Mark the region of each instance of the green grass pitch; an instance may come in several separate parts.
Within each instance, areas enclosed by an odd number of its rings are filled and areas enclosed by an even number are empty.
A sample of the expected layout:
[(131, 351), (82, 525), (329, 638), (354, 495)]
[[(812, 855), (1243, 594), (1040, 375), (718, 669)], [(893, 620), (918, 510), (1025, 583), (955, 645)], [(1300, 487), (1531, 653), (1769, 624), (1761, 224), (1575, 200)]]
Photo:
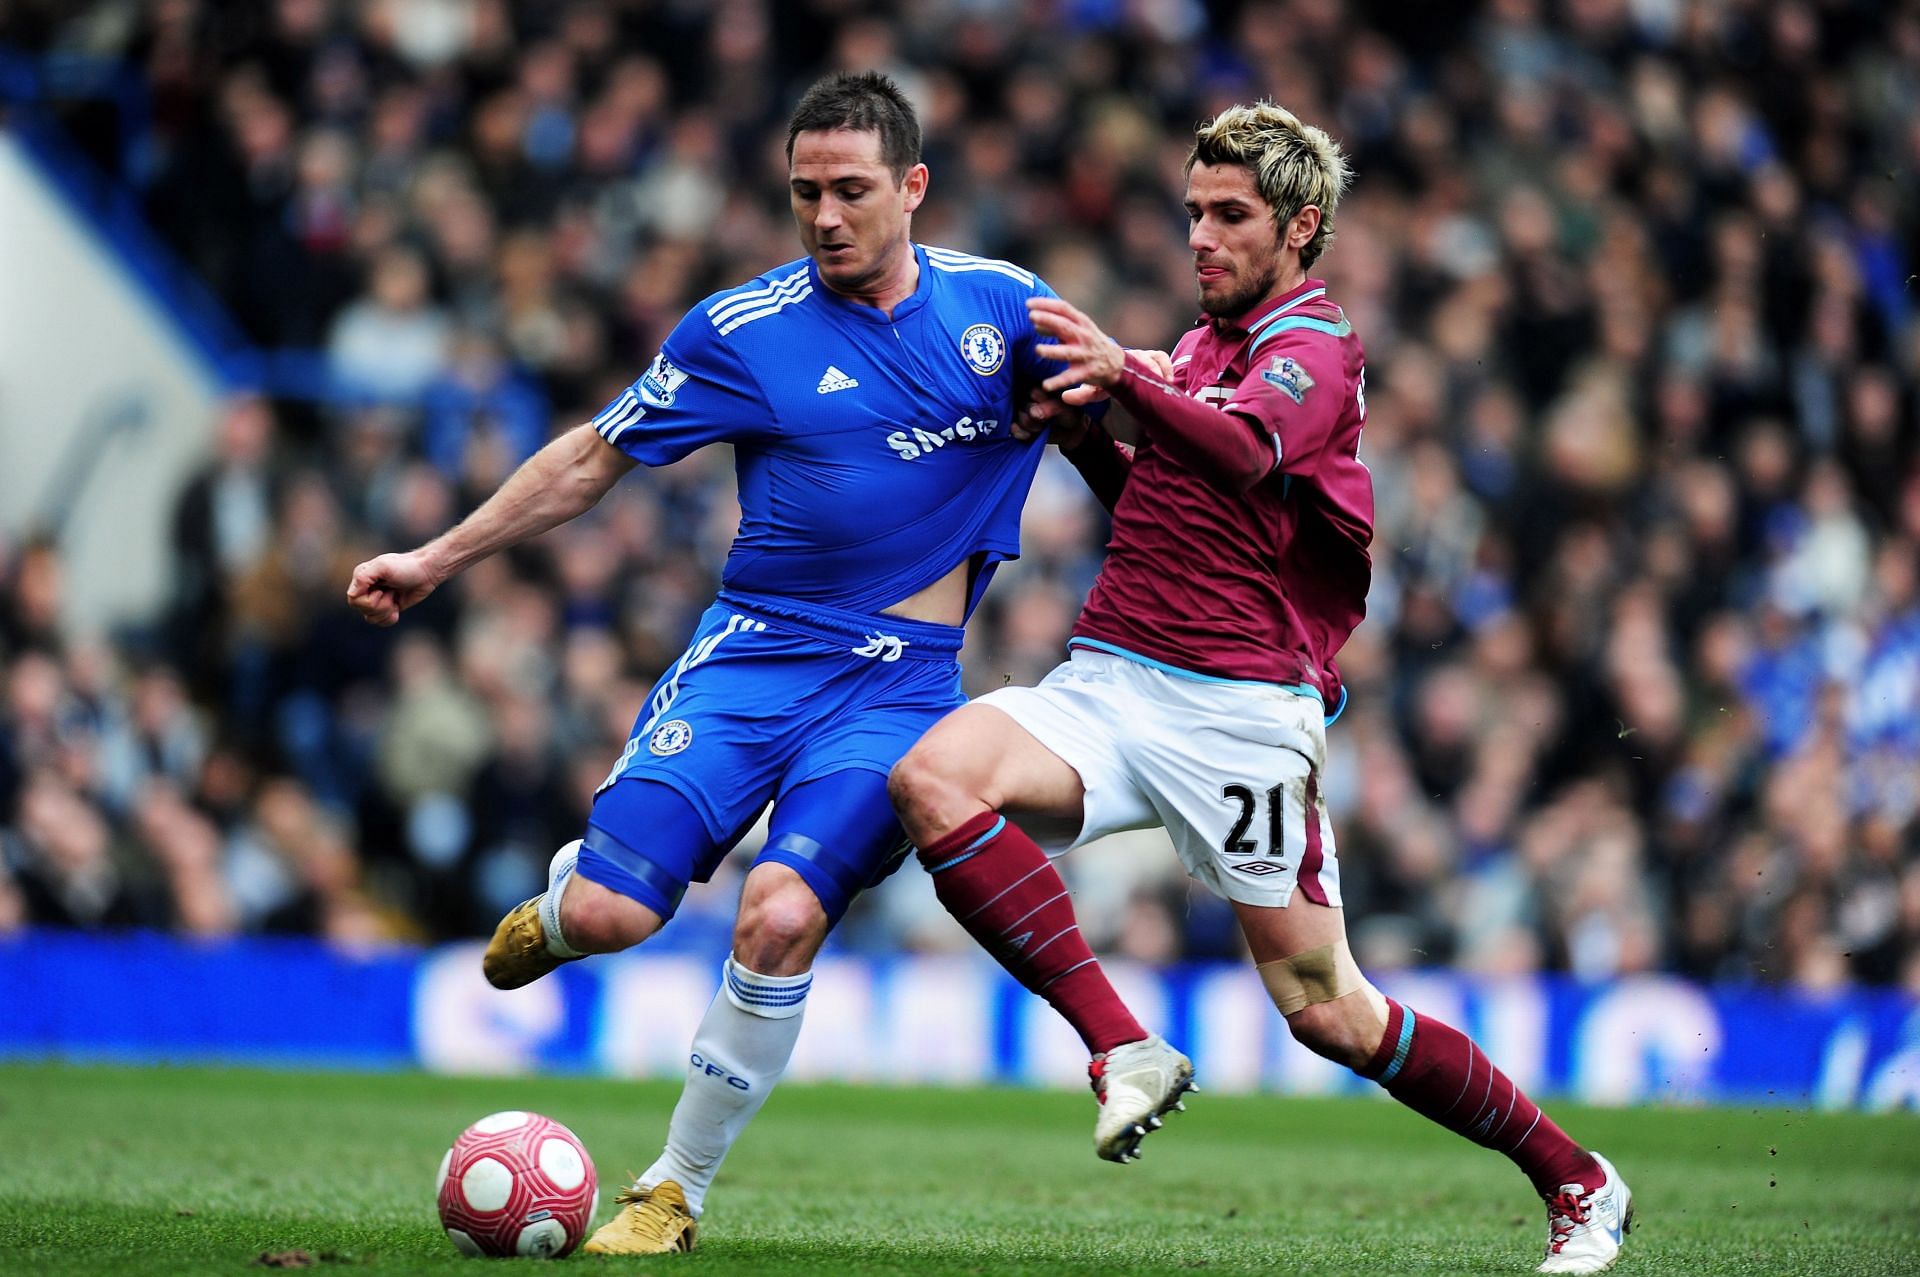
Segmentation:
[[(789, 1085), (771, 1100), (715, 1186), (697, 1253), (638, 1261), (566, 1260), (575, 1270), (719, 1277), (724, 1274), (1380, 1274), (1524, 1273), (1538, 1261), (1544, 1214), (1507, 1163), (1384, 1103), (1202, 1095), (1147, 1144), (1143, 1162), (1123, 1168), (1093, 1158), (1089, 1096), (1004, 1090), (946, 1091)], [(306, 1250), (322, 1273), (486, 1272), (451, 1249), (434, 1217), (431, 1181), (441, 1153), (465, 1124), (492, 1110), (531, 1108), (570, 1124), (597, 1157), (607, 1216), (613, 1185), (654, 1157), (676, 1087), (577, 1079), (453, 1080), (423, 1076), (0, 1065), (0, 1272), (43, 1274), (257, 1274), (262, 1253)], [(1617, 1271), (1628, 1274), (1920, 1274), (1920, 1119), (1779, 1110), (1558, 1110), (1564, 1123), (1614, 1159), (1633, 1183), (1641, 1220)]]

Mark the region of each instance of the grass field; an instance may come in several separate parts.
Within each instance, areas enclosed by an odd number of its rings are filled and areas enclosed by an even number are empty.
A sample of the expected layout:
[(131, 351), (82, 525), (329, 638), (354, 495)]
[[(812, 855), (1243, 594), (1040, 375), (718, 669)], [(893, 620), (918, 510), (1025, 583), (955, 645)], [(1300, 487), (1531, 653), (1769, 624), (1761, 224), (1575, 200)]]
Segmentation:
[[(1077, 1094), (794, 1086), (773, 1099), (716, 1184), (697, 1253), (642, 1261), (564, 1260), (593, 1271), (663, 1274), (1232, 1274), (1525, 1273), (1537, 1262), (1544, 1215), (1510, 1166), (1385, 1103), (1201, 1096), (1127, 1168), (1097, 1162), (1090, 1150), (1091, 1099)], [(455, 1080), (414, 1076), (0, 1066), (0, 1273), (259, 1273), (262, 1253), (306, 1250), (324, 1273), (475, 1272), (438, 1230), (431, 1185), (440, 1154), (465, 1123), (498, 1108), (533, 1108), (570, 1124), (596, 1154), (604, 1187), (652, 1161), (676, 1088), (585, 1080)], [(1618, 1270), (1624, 1274), (1920, 1274), (1920, 1119), (1761, 1110), (1561, 1111), (1565, 1123), (1620, 1164), (1634, 1187), (1641, 1220)]]

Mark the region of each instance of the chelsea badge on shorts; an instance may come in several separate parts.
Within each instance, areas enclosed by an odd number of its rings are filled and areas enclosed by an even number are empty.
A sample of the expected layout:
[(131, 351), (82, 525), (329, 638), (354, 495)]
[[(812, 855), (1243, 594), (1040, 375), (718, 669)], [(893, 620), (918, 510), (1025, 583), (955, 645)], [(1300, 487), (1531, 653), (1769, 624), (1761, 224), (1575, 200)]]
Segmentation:
[(651, 752), (659, 757), (680, 753), (692, 743), (693, 730), (687, 721), (676, 719), (660, 724), (650, 736), (648, 746)]
[(1003, 364), (1006, 352), (1006, 342), (1000, 330), (990, 324), (978, 323), (966, 329), (960, 340), (960, 350), (969, 367), (981, 376), (989, 376), (997, 372)]

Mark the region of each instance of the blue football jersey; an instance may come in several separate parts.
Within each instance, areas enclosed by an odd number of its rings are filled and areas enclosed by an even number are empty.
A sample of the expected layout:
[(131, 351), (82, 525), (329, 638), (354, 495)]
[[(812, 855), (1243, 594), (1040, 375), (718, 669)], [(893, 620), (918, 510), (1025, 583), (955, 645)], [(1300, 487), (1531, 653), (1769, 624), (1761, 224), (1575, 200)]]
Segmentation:
[(1016, 442), (1009, 427), (1026, 390), (1063, 366), (1033, 354), (1039, 340), (1024, 305), (1028, 297), (1054, 295), (1045, 283), (1019, 267), (950, 250), (915, 245), (920, 271), (916, 292), (888, 315), (839, 296), (821, 282), (811, 259), (802, 258), (706, 300), (682, 318), (647, 371), (593, 419), (600, 435), (644, 465), (668, 464), (711, 442), (734, 445), (742, 519), (722, 574), (725, 588), (802, 600), (858, 612), (876, 612), (927, 587), (974, 554), (983, 558), (968, 608), (978, 601), (996, 562), (1017, 556), (1021, 510), (1045, 441)]

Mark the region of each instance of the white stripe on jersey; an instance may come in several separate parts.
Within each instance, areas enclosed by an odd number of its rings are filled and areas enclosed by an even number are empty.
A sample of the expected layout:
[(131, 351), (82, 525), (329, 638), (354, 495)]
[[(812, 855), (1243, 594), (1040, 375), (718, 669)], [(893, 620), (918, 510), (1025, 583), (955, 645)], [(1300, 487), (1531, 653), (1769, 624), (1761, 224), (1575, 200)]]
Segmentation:
[(1000, 259), (991, 259), (949, 248), (923, 245), (930, 259), (961, 266), (972, 265), (998, 267), (1010, 272), (1030, 284), (1034, 282), (1035, 275), (1013, 263)]
[(645, 415), (645, 410), (634, 391), (630, 387), (621, 397), (594, 418), (593, 424), (598, 433), (609, 442), (615, 442), (626, 429), (639, 422)]
[(796, 282), (808, 276), (807, 268), (802, 269), (776, 280), (769, 286), (749, 292), (733, 294), (709, 307), (707, 313), (711, 320), (717, 325), (739, 312), (771, 301), (784, 293), (791, 292), (798, 286)]
[(798, 293), (781, 299), (760, 309), (752, 310), (742, 314), (719, 326), (717, 330), (719, 335), (724, 336), (747, 324), (776, 313), (784, 309), (807, 299), (813, 292), (809, 281), (803, 285)]
[(1005, 261), (983, 258), (948, 250), (928, 247), (927, 252), (929, 261), (935, 268), (948, 273), (961, 273), (984, 271), (1000, 274), (1023, 284), (1032, 289), (1035, 285), (1035, 278), (1032, 273)]
[(1004, 276), (1029, 288), (1033, 287), (1030, 277), (1026, 277), (1012, 269), (988, 263), (968, 265), (949, 265), (930, 259), (935, 269), (947, 273), (989, 272)]

